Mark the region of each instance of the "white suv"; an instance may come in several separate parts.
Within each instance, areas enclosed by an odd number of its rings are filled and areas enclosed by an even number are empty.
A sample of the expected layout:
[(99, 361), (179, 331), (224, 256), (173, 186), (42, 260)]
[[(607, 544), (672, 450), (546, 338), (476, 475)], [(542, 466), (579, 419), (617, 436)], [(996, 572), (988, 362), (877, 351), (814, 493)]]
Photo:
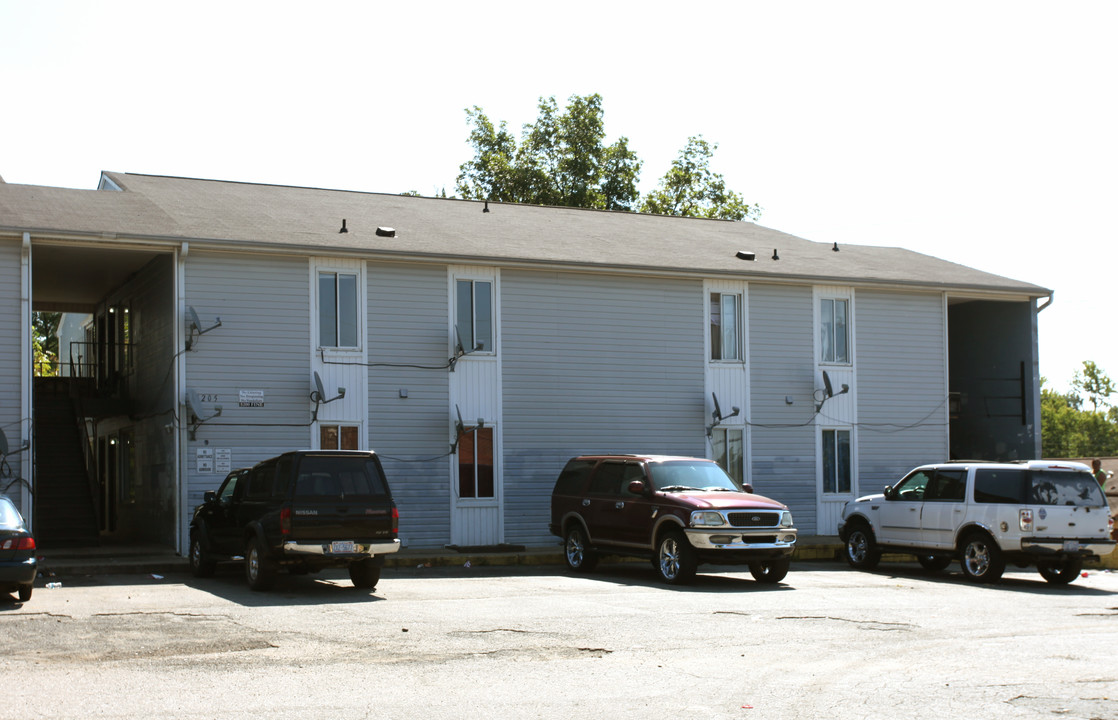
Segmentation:
[(1041, 575), (1050, 583), (1067, 584), (1079, 576), (1083, 561), (1111, 553), (1116, 543), (1110, 538), (1114, 523), (1102, 490), (1085, 464), (1066, 462), (1028, 461), (1015, 463), (963, 462), (920, 466), (880, 494), (860, 498), (846, 504), (838, 528), (849, 564), (857, 569), (872, 569), (878, 564), (883, 550), (913, 553), (924, 568), (935, 571), (945, 569), (954, 558), (960, 560), (964, 576), (975, 582), (995, 582), (1002, 574), (1008, 561), (1023, 567), (1035, 564)]

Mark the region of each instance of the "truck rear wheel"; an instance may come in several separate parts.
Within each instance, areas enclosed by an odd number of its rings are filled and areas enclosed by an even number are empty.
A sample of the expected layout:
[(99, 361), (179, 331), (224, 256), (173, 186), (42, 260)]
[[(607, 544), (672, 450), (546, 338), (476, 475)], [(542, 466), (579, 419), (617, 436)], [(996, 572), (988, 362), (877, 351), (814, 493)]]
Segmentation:
[(356, 562), (350, 564), (348, 569), (351, 580), (356, 588), (374, 590), (380, 578), (381, 572), (381, 567), (370, 558)]
[(246, 580), (251, 590), (262, 591), (270, 589), (274, 585), (276, 574), (276, 568), (269, 556), (267, 549), (259, 538), (253, 537), (247, 543), (245, 554), (245, 566)]

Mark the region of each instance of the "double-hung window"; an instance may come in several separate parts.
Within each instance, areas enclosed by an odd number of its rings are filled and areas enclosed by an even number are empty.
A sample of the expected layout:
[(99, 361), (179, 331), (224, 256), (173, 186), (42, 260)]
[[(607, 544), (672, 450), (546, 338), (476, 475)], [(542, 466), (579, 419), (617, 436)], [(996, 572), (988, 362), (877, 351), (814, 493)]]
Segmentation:
[(851, 464), (851, 431), (844, 429), (823, 429), (822, 437), (823, 493), (847, 493), (851, 492), (852, 469)]
[(456, 283), (456, 328), (463, 351), (492, 353), (494, 349), (493, 334), (493, 283), (489, 281), (458, 279)]
[(726, 427), (714, 427), (711, 432), (712, 459), (740, 486), (744, 483), (744, 433), (742, 428)]
[(821, 362), (845, 364), (850, 362), (849, 344), (849, 303), (848, 299), (826, 298), (820, 300), (820, 334)]
[(475, 428), (461, 435), (458, 442), (458, 480), (459, 498), (476, 499), (493, 498), (495, 493), (494, 450), (494, 428), (486, 426)]
[(742, 359), (741, 326), (741, 295), (735, 294), (712, 292), (710, 296), (710, 336), (711, 360), (720, 361), (735, 361)]
[(319, 347), (328, 348), (355, 348), (359, 346), (358, 319), (358, 276), (352, 273), (334, 272), (318, 272)]

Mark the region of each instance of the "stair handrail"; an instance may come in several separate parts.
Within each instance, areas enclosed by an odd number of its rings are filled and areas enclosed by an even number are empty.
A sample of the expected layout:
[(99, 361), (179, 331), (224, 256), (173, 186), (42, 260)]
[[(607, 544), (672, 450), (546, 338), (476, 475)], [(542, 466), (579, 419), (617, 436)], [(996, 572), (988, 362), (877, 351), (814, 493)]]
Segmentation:
[(92, 450), (92, 444), (88, 424), (83, 407), (81, 394), (76, 394), (71, 396), (74, 406), (76, 423), (78, 427), (79, 439), (81, 444), (86, 476), (98, 528), (101, 527), (103, 517), (101, 507), (102, 502), (100, 485), (97, 480), (96, 465), (96, 458)]

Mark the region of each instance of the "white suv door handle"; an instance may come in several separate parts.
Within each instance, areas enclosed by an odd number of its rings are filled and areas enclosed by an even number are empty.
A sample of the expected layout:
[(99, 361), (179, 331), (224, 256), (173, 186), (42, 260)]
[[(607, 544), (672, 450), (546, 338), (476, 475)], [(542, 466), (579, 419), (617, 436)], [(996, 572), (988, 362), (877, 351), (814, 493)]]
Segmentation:
[(590, 503), (590, 499), (583, 499), (581, 503), (583, 507), (589, 507)]
[(619, 510), (624, 508), (625, 504), (625, 502), (623, 501), (619, 501), (615, 503), (615, 509)]

